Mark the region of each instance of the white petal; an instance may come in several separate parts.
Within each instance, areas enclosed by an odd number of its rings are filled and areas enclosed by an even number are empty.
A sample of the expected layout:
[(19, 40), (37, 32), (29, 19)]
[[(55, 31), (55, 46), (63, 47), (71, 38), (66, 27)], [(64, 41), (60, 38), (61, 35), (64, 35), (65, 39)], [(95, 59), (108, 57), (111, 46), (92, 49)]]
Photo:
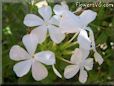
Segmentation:
[(60, 78), (62, 78), (62, 76), (57, 70), (53, 64), (52, 66), (53, 70), (56, 75)]
[(64, 40), (65, 36), (65, 34), (61, 32), (61, 29), (51, 25), (49, 28), (49, 33), (51, 38), (55, 43), (59, 43)]
[(99, 63), (100, 66), (103, 62), (104, 61), (101, 55), (97, 52), (95, 52), (94, 55), (95, 61)]
[(33, 55), (34, 54), (37, 47), (38, 42), (37, 37), (35, 34), (28, 34), (24, 36), (22, 40), (26, 48), (30, 55)]
[(56, 15), (61, 15), (63, 11), (63, 10), (61, 5), (55, 5), (53, 10)]
[(82, 53), (82, 57), (85, 59), (89, 56), (90, 50), (86, 50), (82, 48), (80, 48), (80, 50)]
[(39, 62), (35, 61), (34, 61), (32, 65), (32, 75), (35, 80), (38, 81), (42, 80), (47, 77), (48, 73), (48, 72), (45, 66)]
[(75, 51), (74, 51), (72, 56), (71, 57), (71, 62), (78, 65), (82, 60), (83, 57), (82, 52), (79, 48), (76, 48)]
[(89, 37), (92, 43), (92, 47), (95, 51), (96, 50), (95, 47), (95, 43), (94, 34), (91, 28), (89, 27), (84, 28), (89, 31)]
[(10, 50), (9, 57), (10, 55), (10, 59), (17, 61), (28, 59), (32, 58), (31, 57), (24, 49), (17, 45), (14, 45)]
[(60, 26), (60, 23), (61, 17), (57, 15), (52, 16), (56, 19), (58, 23), (55, 24), (59, 24), (56, 26)]
[(44, 51), (40, 52), (36, 54), (35, 55), (35, 59), (41, 62), (42, 63), (43, 63), (47, 65), (51, 65), (55, 64), (55, 54), (53, 52), (49, 51)]
[(93, 66), (93, 58), (89, 58), (87, 59), (86, 60), (86, 61), (84, 65), (84, 67), (88, 70), (92, 70)]
[(77, 40), (81, 48), (88, 50), (90, 50), (91, 46), (91, 42), (86, 31), (85, 30), (81, 30), (78, 36)]
[(79, 64), (82, 63), (83, 59), (84, 61), (88, 56), (89, 55), (90, 51), (78, 48), (76, 48), (72, 55), (70, 61), (71, 59), (71, 62), (77, 65), (81, 65)]
[(95, 42), (94, 38), (94, 34), (90, 27), (88, 27), (85, 29), (89, 31), (90, 38), (92, 42), (92, 48), (95, 53), (94, 54), (95, 61), (99, 63), (100, 66), (103, 62), (104, 61), (102, 57), (96, 50)]
[(44, 6), (38, 9), (40, 10), (38, 10), (39, 14), (45, 19), (43, 20), (49, 20), (51, 18), (52, 12), (51, 7), (49, 6)]
[(86, 26), (94, 20), (95, 20), (95, 19), (97, 15), (97, 13), (91, 10), (86, 10), (83, 12), (82, 13), (80, 16), (80, 18), (82, 22), (84, 25), (85, 26)]
[(75, 76), (79, 70), (79, 67), (76, 65), (70, 65), (66, 67), (64, 71), (64, 77), (67, 79), (69, 79)]
[(24, 24), (27, 26), (31, 27), (41, 25), (43, 24), (43, 20), (39, 17), (33, 14), (27, 14), (24, 19)]
[(88, 78), (87, 72), (83, 69), (81, 69), (80, 72), (79, 76), (79, 80), (81, 83), (85, 83), (87, 80), (87, 76)]
[(78, 16), (77, 16), (71, 12), (70, 11), (66, 11), (68, 12), (65, 12), (61, 19), (60, 24), (61, 31), (64, 33), (75, 33), (80, 31), (82, 27), (81, 24), (81, 23)]
[(68, 6), (65, 4), (61, 5), (55, 5), (53, 10), (56, 15), (63, 15), (63, 12), (68, 10)]
[(49, 21), (49, 23), (54, 25), (59, 26), (59, 20), (56, 15), (52, 17), (51, 18)]
[(18, 77), (21, 77), (25, 75), (29, 72), (30, 68), (31, 68), (32, 60), (25, 60), (27, 61), (22, 61), (14, 65), (13, 69), (14, 71)]
[(39, 43), (41, 43), (45, 41), (47, 33), (47, 28), (44, 26), (40, 26), (36, 28), (31, 31), (31, 33), (37, 36), (37, 39)]

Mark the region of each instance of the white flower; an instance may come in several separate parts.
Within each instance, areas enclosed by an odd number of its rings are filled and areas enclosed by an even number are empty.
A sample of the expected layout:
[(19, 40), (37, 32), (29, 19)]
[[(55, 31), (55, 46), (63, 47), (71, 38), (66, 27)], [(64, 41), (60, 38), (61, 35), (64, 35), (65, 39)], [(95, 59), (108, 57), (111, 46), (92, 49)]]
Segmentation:
[(67, 79), (69, 79), (73, 77), (80, 71), (79, 76), (79, 80), (81, 83), (85, 83), (87, 79), (88, 76), (87, 71), (92, 70), (93, 66), (93, 58), (87, 58), (89, 54), (89, 51), (87, 50), (77, 48), (76, 50), (75, 48), (74, 54), (72, 56), (70, 61), (72, 62), (72, 65), (67, 66), (65, 69), (64, 73), (64, 77)]
[[(32, 69), (32, 75), (35, 80), (39, 81), (47, 77), (48, 73), (47, 69), (46, 68), (43, 64), (48, 65), (54, 65), (55, 63), (55, 56), (53, 52), (49, 51), (43, 51), (35, 54), (35, 51), (37, 47), (38, 41), (36, 39), (36, 35), (32, 34), (28, 34), (24, 36), (22, 40), (27, 50), (26, 52), (24, 49), (17, 45), (15, 45), (11, 48), (10, 52), (9, 56), (10, 54), (10, 59), (17, 61), (22, 61), (14, 65), (13, 69), (17, 76), (20, 77), (24, 76), (25, 75), (29, 72), (30, 69)], [(58, 72), (56, 69), (55, 70)]]
[(86, 10), (82, 12), (81, 15), (78, 16), (69, 11), (65, 11), (64, 14), (61, 19), (60, 24), (61, 31), (64, 33), (77, 33), (75, 32), (79, 33), (81, 29), (85, 29), (85, 27), (95, 19), (97, 14), (96, 12), (90, 10)]
[(33, 29), (31, 33), (36, 34), (39, 41), (39, 43), (41, 43), (46, 39), (47, 29), (49, 32), (50, 37), (55, 43), (59, 43), (65, 38), (65, 34), (61, 33), (61, 29), (57, 26), (59, 26), (59, 21), (57, 21), (54, 17), (54, 15), (52, 18), (52, 11), (50, 6), (44, 6), (40, 8), (39, 7), (38, 13), (39, 11), (39, 14), (44, 18), (42, 19), (39, 17), (33, 14), (27, 14), (24, 19), (24, 24), (29, 27), (32, 27), (37, 26), (34, 30)]
[[(103, 62), (104, 61), (101, 55), (97, 52), (95, 44), (94, 35), (92, 30), (88, 27), (86, 27), (85, 30), (82, 29), (79, 34), (77, 40), (78, 44), (79, 42), (79, 47), (86, 50), (91, 50), (91, 49), (95, 52), (94, 55), (95, 61), (99, 63), (100, 66)], [(89, 37), (88, 35), (86, 30), (90, 31), (89, 32)]]
[(86, 27), (86, 31), (87, 29), (89, 31), (90, 39), (92, 42), (92, 50), (94, 51), (94, 55), (95, 61), (99, 63), (100, 66), (103, 62), (104, 61), (101, 55), (97, 52), (95, 44), (94, 36), (93, 32), (90, 27)]

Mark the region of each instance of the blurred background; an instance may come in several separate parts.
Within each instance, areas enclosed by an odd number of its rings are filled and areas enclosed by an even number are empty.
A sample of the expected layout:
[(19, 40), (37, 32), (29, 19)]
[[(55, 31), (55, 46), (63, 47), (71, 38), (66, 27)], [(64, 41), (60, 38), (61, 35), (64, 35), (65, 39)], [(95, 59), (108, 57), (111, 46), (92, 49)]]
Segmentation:
[[(17, 44), (23, 47), (22, 38), (23, 36), (29, 32), (29, 29), (23, 24), (23, 20), (26, 14), (31, 13), (35, 13), (33, 14), (39, 15), (37, 11), (38, 10), (36, 6), (32, 5), (31, 4), (26, 2), (27, 3), (3, 3), (2, 6), (2, 38), (2, 61), (3, 79), (3, 83), (23, 83), (47, 84), (71, 84), (69, 83), (75, 84), (79, 84), (78, 78), (78, 74), (73, 78), (68, 80), (64, 79), (65, 78), (60, 79), (54, 74), (52, 69), (51, 67), (47, 67), (49, 72), (49, 74), (47, 78), (43, 80), (38, 82), (33, 79), (31, 74), (31, 70), (28, 74), (21, 78), (18, 78), (13, 71), (13, 67), (16, 62), (9, 59), (9, 53), (10, 49), (13, 45)], [(86, 9), (90, 9), (97, 12), (98, 14), (96, 20), (89, 25), (92, 29), (95, 35), (95, 39), (98, 52), (101, 54), (104, 60), (104, 63), (100, 66), (96, 63), (94, 63), (94, 65), (93, 70), (89, 71), (88, 74), (89, 75), (88, 79), (86, 83), (91, 84), (110, 84), (114, 82), (114, 7), (90, 7), (88, 8), (83, 8)], [(61, 52), (60, 48), (63, 43), (69, 40), (68, 39), (74, 34), (72, 34), (65, 37), (67, 38), (61, 44), (57, 45), (57, 49), (52, 49), (50, 48), (50, 44), (53, 44), (49, 37), (46, 40), (43, 44), (39, 45), (38, 50), (43, 50), (48, 49), (53, 51), (57, 54), (61, 53)], [(68, 65), (67, 63), (57, 60), (57, 64), (56, 66), (62, 75), (63, 74), (65, 66)], [(77, 7), (76, 8), (75, 2), (69, 2), (71, 3), (67, 3), (71, 11), (75, 11)], [(57, 3), (60, 3), (58, 2), (54, 3), (50, 2), (47, 3), (52, 7)], [(74, 46), (69, 48), (69, 52), (71, 50), (74, 50)], [(63, 56), (64, 58), (72, 56), (68, 54), (68, 55)], [(92, 54), (91, 52), (90, 57), (93, 57), (93, 53)]]

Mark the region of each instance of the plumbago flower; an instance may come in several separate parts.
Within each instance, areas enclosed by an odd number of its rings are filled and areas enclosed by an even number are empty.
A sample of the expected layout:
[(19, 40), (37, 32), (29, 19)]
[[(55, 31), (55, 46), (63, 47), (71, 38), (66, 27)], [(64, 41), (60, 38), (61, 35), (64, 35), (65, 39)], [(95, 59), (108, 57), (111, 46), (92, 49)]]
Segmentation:
[(17, 76), (20, 77), (24, 76), (25, 75), (29, 72), (30, 68), (32, 68), (32, 75), (35, 80), (39, 81), (47, 77), (48, 73), (47, 69), (46, 68), (43, 64), (48, 65), (53, 65), (54, 72), (60, 77), (61, 77), (60, 73), (55, 69), (54, 64), (56, 63), (55, 60), (55, 54), (53, 52), (49, 51), (50, 50), (40, 52), (35, 54), (35, 53), (37, 46), (38, 40), (35, 39), (37, 38), (36, 35), (32, 34), (28, 34), (24, 36), (22, 40), (27, 50), (26, 52), (24, 49), (17, 45), (15, 45), (11, 48), (10, 53), (10, 58), (13, 60), (18, 61), (22, 61), (14, 65), (13, 69)]
[(77, 39), (78, 39), (79, 47), (80, 48), (76, 48), (75, 51), (74, 51), (72, 56), (71, 57), (70, 62), (71, 60), (72, 65), (70, 65), (66, 67), (64, 73), (64, 77), (67, 79), (69, 79), (75, 76), (78, 72), (79, 70), (80, 72), (79, 76), (79, 80), (81, 83), (85, 83), (87, 79), (88, 76), (86, 71), (87, 69), (87, 71), (92, 70), (93, 66), (93, 58), (87, 58), (90, 52), (91, 44), (91, 42), (88, 36), (86, 31), (85, 30), (81, 30)]
[(45, 42), (43, 41), (46, 39), (47, 29), (49, 32), (50, 38), (54, 41), (52, 42), (59, 43), (65, 38), (65, 34), (63, 33), (61, 33), (61, 31), (59, 27), (58, 28), (59, 24), (59, 21), (53, 16), (52, 18), (52, 11), (50, 6), (44, 6), (38, 9), (40, 10), (38, 10), (39, 14), (43, 17), (43, 19), (39, 17), (34, 14), (27, 14), (24, 19), (24, 24), (29, 27), (32, 27), (37, 26), (34, 30), (33, 29), (31, 33), (38, 35), (37, 36), (38, 41), (39, 39), (39, 43)]
[[(64, 10), (64, 15), (61, 17), (60, 22), (61, 31), (64, 33), (79, 33), (77, 40), (78, 44), (79, 42), (79, 47), (78, 49), (76, 48), (72, 56), (71, 55), (71, 60), (70, 60), (73, 65), (70, 65), (66, 67), (64, 73), (64, 77), (67, 79), (69, 79), (76, 75), (79, 70), (80, 70), (79, 80), (81, 83), (85, 83), (87, 79), (88, 76), (86, 71), (85, 70), (85, 69), (89, 71), (90, 70), (92, 70), (93, 66), (93, 58), (87, 58), (89, 54), (91, 49), (92, 49), (94, 50), (95, 54), (94, 53), (95, 61), (97, 62), (101, 65), (103, 62), (103, 60), (100, 54), (98, 54), (97, 50), (96, 52), (94, 37), (93, 33), (91, 29), (87, 29), (88, 24), (92, 22), (96, 17), (97, 13), (90, 10), (85, 10), (81, 15), (77, 16), (72, 13), (72, 12)], [(88, 34), (86, 30), (88, 30), (90, 34), (90, 37), (88, 37)], [(92, 45), (92, 48), (91, 47)]]
[[(95, 45), (94, 36), (92, 30), (89, 28), (87, 29), (88, 24), (92, 22), (94, 19), (95, 21), (95, 19), (97, 15), (97, 13), (91, 10), (85, 10), (78, 16), (73, 13), (73, 12), (67, 10), (69, 9), (62, 9), (63, 8), (63, 4), (61, 7), (62, 10), (64, 11), (60, 11), (56, 10), (55, 13), (57, 15), (58, 15), (57, 12), (60, 13), (62, 12), (64, 15), (63, 14), (60, 20), (60, 24), (61, 32), (64, 33), (79, 33), (84, 30), (86, 30), (84, 31), (88, 30), (90, 34), (90, 38), (92, 45), (92, 50), (96, 53), (94, 54), (95, 60), (95, 61), (99, 63), (101, 65), (103, 63), (103, 59), (102, 57), (97, 51), (95, 47)], [(83, 39), (87, 39), (85, 41), (88, 40), (88, 37), (84, 38), (83, 36), (82, 39), (79, 40), (79, 43), (80, 45), (80, 41), (82, 41), (84, 42), (81, 42), (82, 43), (81, 46), (83, 46), (84, 49), (86, 47), (84, 46), (88, 47), (84, 41)], [(88, 41), (89, 43), (91, 42), (89, 41)]]
[(65, 69), (64, 73), (64, 77), (67, 79), (69, 79), (75, 76), (78, 72), (79, 70), (80, 72), (79, 76), (79, 80), (81, 83), (85, 83), (87, 79), (88, 76), (86, 71), (87, 69), (87, 71), (92, 70), (93, 66), (93, 58), (87, 58), (89, 54), (89, 52), (83, 49), (77, 48), (76, 48), (73, 55), (72, 55), (70, 60), (72, 63), (72, 65), (68, 65)]
[(73, 13), (69, 11), (64, 11), (64, 14), (61, 19), (60, 22), (61, 31), (64, 33), (79, 33), (81, 29), (85, 29), (86, 26), (93, 21), (96, 17), (97, 13), (90, 10), (87, 10), (83, 11), (81, 15), (78, 16)]

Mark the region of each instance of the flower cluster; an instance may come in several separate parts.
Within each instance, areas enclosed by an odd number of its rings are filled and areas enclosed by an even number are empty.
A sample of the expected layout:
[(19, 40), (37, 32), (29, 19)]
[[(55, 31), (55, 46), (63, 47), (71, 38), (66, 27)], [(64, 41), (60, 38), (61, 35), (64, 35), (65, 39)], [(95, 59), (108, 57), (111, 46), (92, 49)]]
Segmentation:
[[(103, 59), (101, 55), (97, 52), (95, 44), (94, 36), (93, 32), (89, 26), (88, 28), (88, 24), (95, 20), (97, 13), (91, 10), (85, 10), (79, 15), (77, 15), (70, 11), (68, 6), (64, 3), (61, 3), (61, 5), (55, 5), (53, 11), (54, 11), (54, 15), (52, 15), (52, 10), (50, 6), (43, 6), (38, 9), (38, 13), (39, 13), (41, 17), (38, 16), (34, 14), (27, 14), (24, 19), (24, 21), (23, 23), (28, 27), (35, 27), (30, 33), (24, 36), (23, 35), (22, 41), (26, 49), (26, 50), (19, 46), (18, 45), (14, 45), (11, 49), (9, 55), (10, 55), (10, 59), (17, 61), (22, 61), (14, 65), (13, 69), (17, 76), (20, 77), (24, 76), (25, 75), (29, 72), (30, 68), (32, 71), (32, 75), (34, 79), (38, 81), (42, 80), (48, 76), (48, 71), (45, 65), (52, 66), (52, 68), (54, 72), (58, 77), (62, 78), (62, 76), (55, 67), (54, 65), (56, 64), (56, 57), (54, 53), (55, 52), (49, 51), (51, 50), (42, 51), (38, 53), (35, 53), (37, 48), (38, 44), (42, 44), (45, 40), (47, 36), (47, 32), (48, 33), (52, 41), (57, 44), (61, 43), (65, 38), (66, 33), (68, 34), (72, 33), (76, 33), (78, 35), (77, 40), (78, 45), (79, 43), (79, 47), (74, 50), (70, 60), (71, 65), (66, 66), (65, 70), (64, 71), (64, 77), (67, 79), (69, 79), (73, 77), (79, 72), (79, 80), (81, 83), (85, 83), (87, 80), (88, 75), (87, 72), (88, 71), (92, 70), (93, 66), (94, 60), (99, 63), (100, 66), (103, 62)], [(94, 59), (92, 58), (88, 58), (91, 49), (92, 50), (94, 51)]]

